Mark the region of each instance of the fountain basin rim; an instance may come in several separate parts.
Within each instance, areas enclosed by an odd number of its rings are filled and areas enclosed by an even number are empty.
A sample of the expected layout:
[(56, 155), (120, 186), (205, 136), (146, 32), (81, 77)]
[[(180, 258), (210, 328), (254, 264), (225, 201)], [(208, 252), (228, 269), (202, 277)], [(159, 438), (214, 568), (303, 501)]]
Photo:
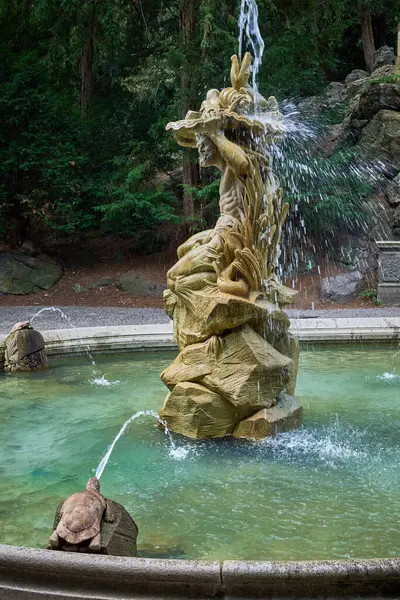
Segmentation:
[(374, 596), (396, 594), (400, 586), (400, 558), (390, 558), (359, 560), (278, 562), (260, 561), (200, 561), (169, 559), (152, 559), (72, 554), (37, 549), (0, 545), (0, 597), (11, 600), (32, 599), (43, 600), (47, 599), (122, 598), (191, 598), (288, 597), (329, 597), (365, 595)]
[[(84, 354), (87, 348), (94, 353), (111, 353), (144, 350), (176, 350), (176, 344), (173, 338), (172, 322), (168, 323), (125, 326), (83, 327), (66, 329), (42, 330), (48, 355), (53, 356)], [(291, 319), (291, 333), (302, 342), (332, 343), (337, 342), (343, 343), (360, 341), (371, 342), (387, 342), (393, 340), (400, 340), (400, 317), (348, 318), (319, 318), (311, 318)], [(3, 333), (0, 337), (0, 362), (4, 354), (4, 341), (7, 336)], [(40, 332), (40, 323), (36, 323), (36, 327)]]

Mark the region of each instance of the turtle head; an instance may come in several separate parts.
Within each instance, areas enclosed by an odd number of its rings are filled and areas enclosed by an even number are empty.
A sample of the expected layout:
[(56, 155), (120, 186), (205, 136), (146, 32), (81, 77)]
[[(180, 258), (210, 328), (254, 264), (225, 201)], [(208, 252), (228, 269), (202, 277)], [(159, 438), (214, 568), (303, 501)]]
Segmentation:
[(86, 485), (86, 490), (91, 491), (95, 491), (99, 492), (100, 490), (100, 483), (97, 477), (91, 477), (88, 481)]

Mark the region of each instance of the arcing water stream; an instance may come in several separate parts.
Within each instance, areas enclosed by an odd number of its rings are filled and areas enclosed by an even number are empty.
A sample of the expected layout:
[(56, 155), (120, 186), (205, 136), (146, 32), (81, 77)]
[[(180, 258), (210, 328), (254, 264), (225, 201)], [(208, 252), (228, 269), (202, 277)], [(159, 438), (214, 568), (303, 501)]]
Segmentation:
[[(67, 323), (70, 328), (75, 328), (71, 321), (70, 317), (67, 315), (60, 309), (56, 307), (46, 307), (39, 310), (29, 321), (30, 324), (44, 312), (51, 312), (59, 314)], [(83, 345), (85, 352), (89, 358), (93, 367), (93, 382), (100, 382), (100, 385), (104, 385), (105, 380), (103, 375), (100, 379), (97, 375), (96, 370), (96, 363), (90, 351), (90, 349), (87, 345)]]
[(125, 432), (131, 422), (142, 416), (150, 416), (155, 418), (163, 427), (166, 435), (168, 436), (171, 447), (171, 455), (175, 458), (185, 458), (188, 452), (188, 450), (184, 448), (177, 448), (168, 429), (167, 424), (164, 420), (162, 420), (156, 412), (152, 410), (142, 410), (133, 414), (123, 425), (114, 439), (98, 466), (95, 475), (99, 480), (107, 464), (115, 445)]

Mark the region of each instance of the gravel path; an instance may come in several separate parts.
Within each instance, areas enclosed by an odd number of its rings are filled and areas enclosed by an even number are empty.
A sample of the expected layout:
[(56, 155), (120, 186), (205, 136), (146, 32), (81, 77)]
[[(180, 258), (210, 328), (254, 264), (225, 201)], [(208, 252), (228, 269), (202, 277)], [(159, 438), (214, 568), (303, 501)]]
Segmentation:
[[(156, 308), (91, 308), (74, 306), (68, 307), (63, 306), (59, 309), (69, 318), (65, 320), (59, 312), (45, 311), (35, 319), (34, 325), (38, 330), (59, 329), (65, 329), (71, 327), (90, 327), (120, 325), (134, 325), (162, 323), (168, 323), (169, 319), (164, 310)], [(9, 331), (15, 322), (28, 320), (33, 317), (42, 307), (10, 307), (0, 306), (0, 333), (5, 333)]]
[[(70, 326), (79, 327), (89, 327), (119, 325), (152, 324), (159, 323), (168, 323), (169, 319), (163, 309), (153, 308), (92, 308), (73, 306), (71, 307), (61, 307), (62, 312), (69, 317), (69, 322), (57, 312), (44, 311), (35, 321), (35, 326), (38, 330), (59, 329), (64, 329)], [(287, 310), (289, 316), (293, 318), (314, 318), (323, 317), (327, 318), (386, 317), (393, 316), (400, 317), (400, 308), (382, 308), (357, 309), (297, 310)], [(27, 320), (34, 316), (42, 307), (29, 307), (0, 306), (0, 333), (4, 334), (9, 332), (14, 323)]]

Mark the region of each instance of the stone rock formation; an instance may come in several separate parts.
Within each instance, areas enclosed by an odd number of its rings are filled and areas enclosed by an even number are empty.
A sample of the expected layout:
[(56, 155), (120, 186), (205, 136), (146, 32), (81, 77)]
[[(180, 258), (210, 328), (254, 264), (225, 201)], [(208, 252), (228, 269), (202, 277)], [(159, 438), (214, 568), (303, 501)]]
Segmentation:
[(344, 303), (349, 301), (358, 297), (363, 287), (363, 274), (358, 270), (346, 273), (324, 278), (321, 281), (321, 299), (339, 303)]
[(18, 251), (11, 251), (7, 253), (0, 254), (0, 293), (5, 294), (28, 294), (51, 288), (60, 278), (62, 274), (62, 269), (60, 265), (48, 256), (43, 254), (33, 257)]
[[(366, 156), (381, 159), (379, 160), (388, 161), (388, 165), (400, 166), (400, 112), (392, 110), (380, 110), (373, 118), (363, 130), (360, 143), (360, 147)], [(400, 102), (397, 110), (400, 110)]]
[(151, 297), (158, 297), (162, 299), (165, 288), (166, 287), (155, 282), (144, 279), (137, 273), (133, 271), (128, 271), (120, 276), (116, 282), (117, 288), (136, 296)]
[(75, 493), (60, 504), (57, 508), (54, 523), (54, 530), (49, 540), (49, 549), (71, 552), (97, 553), (122, 556), (138, 556), (136, 543), (138, 532), (138, 527), (123, 506), (111, 500), (107, 499), (101, 494), (99, 481), (95, 476), (88, 480), (85, 490)]
[(292, 430), (298, 428), (302, 422), (302, 408), (296, 399), (287, 394), (281, 394), (278, 399), (277, 403), (272, 408), (264, 408), (239, 423), (233, 433), (234, 437), (241, 438), (263, 439), (263, 438)]
[(385, 45), (377, 49), (374, 53), (372, 68), (372, 72), (376, 71), (376, 69), (389, 65), (394, 65), (396, 60), (396, 56), (394, 52), (393, 48)]
[(24, 372), (48, 368), (48, 361), (43, 336), (37, 331), (33, 329), (29, 322), (17, 323), (12, 329), (5, 341), (5, 349), (4, 370), (11, 373), (20, 372)]
[[(164, 294), (166, 311), (174, 323), (174, 335), (181, 353), (160, 377), (170, 390), (160, 414), (171, 430), (193, 438), (235, 436), (255, 438), (270, 435), (300, 425), (302, 408), (294, 401), (281, 400), (294, 392), (298, 362), (299, 346), (289, 333), (289, 320), (281, 308), (293, 299), (295, 292), (281, 284), (276, 273), (281, 231), (289, 206), (282, 202), (282, 192), (272, 172), (266, 145), (283, 132), (283, 123), (275, 98), (264, 99), (248, 85), (251, 57), (247, 52), (240, 65), (236, 56), (232, 57), (231, 80), (232, 86), (221, 91), (210, 90), (199, 112), (189, 111), (185, 119), (168, 125), (180, 145), (198, 149), (201, 166), (216, 166), (222, 173), (220, 189), (220, 216), (214, 229), (195, 234), (178, 249), (178, 262), (168, 273), (168, 289)], [(257, 426), (245, 424), (255, 414)]]

